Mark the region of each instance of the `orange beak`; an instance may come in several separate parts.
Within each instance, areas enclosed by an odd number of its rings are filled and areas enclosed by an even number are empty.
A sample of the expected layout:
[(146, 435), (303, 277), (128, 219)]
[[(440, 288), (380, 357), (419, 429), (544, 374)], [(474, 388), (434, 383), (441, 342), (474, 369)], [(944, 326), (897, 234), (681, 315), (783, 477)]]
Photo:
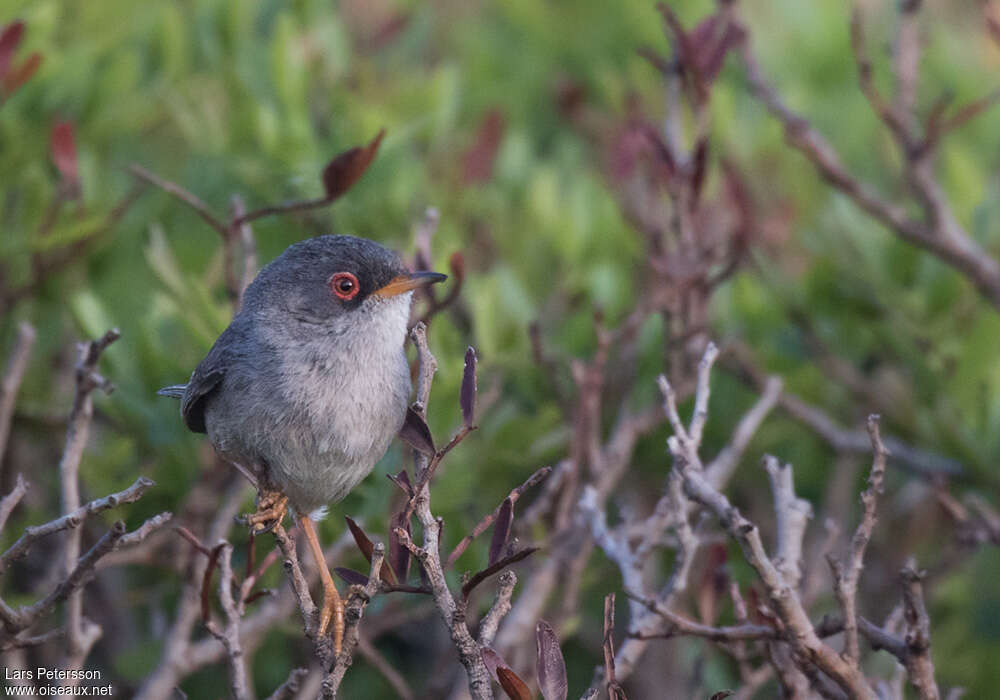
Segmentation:
[(447, 275), (435, 272), (423, 271), (418, 272), (406, 273), (396, 277), (383, 287), (375, 291), (375, 294), (383, 298), (387, 298), (411, 291), (419, 287), (427, 286), (431, 284), (443, 281), (447, 279)]

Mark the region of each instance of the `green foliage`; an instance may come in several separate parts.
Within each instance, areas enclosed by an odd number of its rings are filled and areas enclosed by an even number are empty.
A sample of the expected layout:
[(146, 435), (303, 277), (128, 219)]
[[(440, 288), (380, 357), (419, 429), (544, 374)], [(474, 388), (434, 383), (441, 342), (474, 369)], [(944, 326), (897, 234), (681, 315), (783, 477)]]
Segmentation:
[[(458, 316), (441, 316), (430, 331), (440, 365), (428, 421), (439, 442), (461, 423), (458, 396), (465, 347), (472, 343), (481, 356), (480, 393), (499, 388), (477, 431), (446, 460), (434, 493), (449, 545), (536, 468), (565, 454), (568, 431), (549, 376), (532, 361), (528, 325), (541, 319), (545, 341), (559, 357), (587, 355), (595, 346), (591, 311), (598, 306), (614, 321), (634, 307), (644, 250), (596, 166), (596, 149), (558, 114), (555, 88), (568, 77), (580, 83), (595, 106), (618, 116), (633, 93), (654, 116), (663, 112), (660, 78), (634, 50), (665, 45), (652, 2), (629, 2), (373, 3), (203, 1), (196, 3), (7, 1), (0, 22), (20, 17), (27, 25), (24, 49), (45, 55), (37, 75), (0, 105), (0, 247), (6, 284), (30, 280), (32, 256), (93, 237), (78, 260), (60, 269), (2, 319), (0, 337), (7, 348), (19, 318), (37, 325), (40, 341), (22, 395), (23, 429), (43, 433), (27, 419), (67, 407), (66, 389), (49, 372), (70, 342), (118, 325), (124, 338), (109, 350), (101, 366), (118, 391), (97, 404), (102, 421), (82, 467), (86, 494), (104, 494), (145, 473), (159, 484), (129, 515), (130, 520), (174, 508), (204, 465), (203, 438), (186, 433), (172, 401), (155, 397), (155, 388), (184, 380), (228, 321), (220, 240), (193, 211), (161, 192), (147, 189), (121, 220), (101, 231), (107, 216), (134, 185), (125, 166), (137, 162), (195, 193), (220, 215), (239, 192), (251, 207), (323, 194), (319, 174), (330, 156), (388, 129), (378, 158), (350, 194), (328, 210), (255, 222), (262, 262), (306, 236), (329, 232), (356, 233), (411, 253), (411, 229), (427, 205), (441, 210), (434, 265), (444, 270), (452, 252), (463, 251), (468, 275)], [(750, 177), (766, 234), (753, 253), (753, 264), (719, 291), (713, 307), (714, 334), (743, 338), (794, 391), (850, 425), (868, 408), (847, 387), (833, 386), (791, 316), (802, 309), (825, 346), (863, 371), (892, 409), (886, 417), (893, 434), (963, 461), (970, 483), (996, 489), (1000, 448), (1000, 365), (995, 361), (998, 315), (952, 269), (899, 241), (824, 186), (746, 91), (739, 70), (729, 66), (712, 100), (713, 131), (718, 143)], [(856, 86), (844, 3), (748, 2), (742, 9), (764, 66), (788, 97), (840, 150), (849, 167), (889, 193), (898, 182), (898, 160)], [(971, 621), (997, 617), (996, 557), (975, 563), (976, 577), (956, 576), (931, 614), (944, 628), (934, 651), (947, 680), (986, 698), (996, 680), (996, 626)], [(950, 136), (941, 159), (942, 180), (960, 216), (984, 245), (996, 248), (1000, 226), (995, 177), (1000, 134), (989, 116)], [(919, 102), (929, 106), (946, 86), (960, 100), (975, 98), (994, 75), (998, 55), (968, 18), (941, 7), (926, 21), (929, 41)], [(801, 493), (819, 502), (831, 471), (829, 450), (795, 423), (773, 417), (752, 446), (736, 497), (761, 501), (755, 459), (766, 449), (796, 464)], [(60, 185), (49, 158), (49, 132), (58, 119), (74, 124), (83, 198), (60, 209), (47, 235), (39, 235)], [(385, 539), (386, 474), (401, 469), (403, 454), (396, 447), (337, 512), (358, 514), (373, 535)], [(488, 110), (501, 111), (506, 123), (489, 180), (469, 183), (462, 163)], [(719, 377), (709, 440), (720, 447), (753, 397), (740, 383)], [(260, 690), (273, 688), (295, 663), (297, 628), (292, 624), (267, 644), (268, 667), (254, 670)], [(667, 459), (659, 432), (638, 448), (634, 492), (661, 489)], [(596, 561), (578, 628), (599, 635), (601, 594), (618, 573)], [(641, 333), (640, 386), (661, 371), (663, 328), (657, 318)], [(147, 638), (113, 667), (124, 685), (153, 664), (159, 647)], [(572, 688), (586, 683), (599, 654), (575, 640), (566, 645)], [(379, 676), (358, 668), (348, 677), (348, 696), (391, 697)], [(215, 697), (224, 691), (219, 675), (205, 673), (185, 683), (189, 697)], [(733, 685), (732, 669), (713, 664), (706, 672), (714, 688)], [(680, 16), (691, 23), (711, 7), (701, 1), (681, 3)], [(483, 562), (488, 539), (469, 548), (459, 569)], [(885, 45), (889, 15), (873, 20), (870, 41)], [(397, 13), (406, 20), (397, 34), (379, 40), (378, 30)], [(326, 539), (340, 532), (342, 520), (334, 516), (323, 527)]]

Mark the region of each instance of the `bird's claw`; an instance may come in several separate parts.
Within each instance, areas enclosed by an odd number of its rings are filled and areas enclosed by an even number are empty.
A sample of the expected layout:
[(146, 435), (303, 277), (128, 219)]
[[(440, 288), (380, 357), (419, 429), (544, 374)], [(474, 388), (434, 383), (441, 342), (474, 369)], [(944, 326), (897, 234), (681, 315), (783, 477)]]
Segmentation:
[(257, 535), (269, 532), (282, 522), (288, 510), (288, 498), (280, 492), (274, 491), (258, 491), (257, 509), (255, 513), (245, 515), (243, 520), (250, 529), (252, 534)]

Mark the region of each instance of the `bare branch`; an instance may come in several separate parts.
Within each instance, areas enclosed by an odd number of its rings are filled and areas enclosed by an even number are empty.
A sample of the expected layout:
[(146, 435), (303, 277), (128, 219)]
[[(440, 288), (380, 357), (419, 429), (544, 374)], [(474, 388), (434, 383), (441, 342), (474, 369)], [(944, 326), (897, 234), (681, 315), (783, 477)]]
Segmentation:
[[(784, 390), (779, 396), (778, 404), (787, 414), (807, 427), (829, 444), (835, 451), (856, 454), (872, 454), (871, 439), (865, 430), (852, 430), (840, 426), (823, 410)], [(892, 458), (892, 464), (912, 471), (922, 476), (936, 478), (942, 475), (956, 475), (962, 472), (961, 464), (952, 459), (914, 447), (892, 436), (883, 438)], [(769, 377), (758, 367), (749, 348), (738, 342), (727, 345), (727, 358), (733, 368), (737, 369), (742, 378), (764, 392)]]
[[(473, 700), (489, 700), (493, 697), (490, 676), (484, 663), (477, 644), (469, 632), (465, 618), (465, 608), (457, 606), (445, 578), (440, 555), (441, 522), (433, 516), (430, 506), (429, 478), (433, 469), (427, 457), (415, 452), (417, 485), (408, 506), (415, 513), (423, 531), (423, 546), (417, 547), (403, 528), (396, 528), (395, 533), (401, 542), (419, 562), (427, 577), (436, 606), (450, 634), (468, 676), (469, 690)], [(416, 400), (413, 407), (424, 417), (433, 377), (438, 364), (427, 344), (425, 324), (419, 322), (411, 332), (411, 338), (417, 348), (419, 363)], [(467, 431), (468, 425), (461, 430)]]
[(0, 386), (0, 465), (2, 463), (5, 452), (14, 411), (17, 394), (23, 379), (36, 338), (36, 332), (33, 326), (25, 321), (18, 326), (18, 334), (7, 364)]
[[(888, 125), (907, 162), (905, 174), (914, 193), (924, 208), (923, 221), (910, 217), (904, 206), (888, 200), (847, 171), (833, 146), (801, 116), (791, 110), (764, 77), (746, 41), (744, 48), (744, 63), (751, 92), (784, 127), (788, 142), (806, 157), (825, 180), (850, 199), (860, 208), (904, 240), (929, 251), (964, 275), (990, 303), (1000, 309), (1000, 263), (988, 254), (960, 223), (934, 174), (930, 147), (936, 137), (933, 133), (931, 143), (919, 144), (903, 116), (875, 92), (871, 82), (870, 70), (857, 39), (861, 21), (856, 17), (854, 25), (855, 51), (858, 57), (862, 89), (883, 121)], [(994, 98), (988, 98), (960, 118), (959, 123), (965, 122), (993, 103)]]
[(828, 562), (834, 574), (834, 591), (844, 616), (845, 649), (844, 654), (849, 661), (858, 664), (860, 657), (857, 628), (857, 586), (863, 566), (864, 555), (874, 529), (878, 496), (882, 493), (885, 470), (887, 451), (882, 441), (879, 428), (879, 416), (870, 415), (867, 423), (875, 456), (869, 478), (869, 487), (862, 495), (863, 511), (862, 518), (852, 538), (849, 550), (844, 560), (839, 560), (828, 554)]
[(605, 669), (605, 684), (610, 700), (626, 700), (625, 694), (617, 679), (615, 670), (614, 633), (615, 603), (615, 593), (606, 595), (604, 602), (603, 646)]
[(708, 406), (710, 394), (710, 377), (712, 367), (719, 354), (718, 349), (711, 341), (706, 348), (698, 366), (694, 412), (690, 423), (689, 434), (690, 440), (696, 449), (701, 443), (704, 426), (708, 417)]
[(125, 524), (119, 520), (89, 551), (80, 558), (73, 570), (46, 596), (32, 605), (25, 606), (15, 611), (4, 602), (0, 600), (0, 618), (9, 632), (15, 632), (29, 628), (42, 617), (49, 613), (56, 605), (82, 590), (83, 586), (89, 581), (100, 558), (114, 549), (117, 543), (125, 533)]
[(491, 646), (496, 635), (500, 623), (504, 616), (510, 611), (512, 594), (517, 581), (516, 574), (510, 569), (500, 574), (497, 596), (490, 609), (482, 619), (479, 626), (478, 643), (482, 646)]
[(215, 216), (209, 207), (198, 197), (176, 183), (166, 180), (137, 164), (133, 163), (127, 168), (134, 177), (153, 185), (173, 196), (190, 207), (221, 236), (224, 242), (228, 237), (229, 229), (225, 223)]
[(671, 629), (663, 633), (644, 636), (640, 638), (667, 638), (682, 634), (701, 637), (717, 642), (747, 641), (780, 638), (780, 631), (772, 627), (747, 623), (733, 626), (714, 627), (696, 622), (665, 608), (655, 599), (644, 597), (626, 589), (626, 594), (629, 598), (638, 602), (652, 612), (661, 617), (669, 624)]
[(149, 535), (165, 526), (173, 518), (173, 514), (169, 512), (163, 512), (146, 520), (141, 526), (132, 532), (128, 533), (121, 538), (118, 543), (119, 549), (136, 545), (144, 541)]
[(416, 696), (405, 677), (397, 670), (387, 660), (363, 634), (359, 639), (358, 650), (367, 663), (380, 673), (383, 677), (392, 687), (401, 700), (413, 700)]
[(763, 393), (753, 407), (740, 420), (728, 444), (706, 467), (708, 478), (714, 484), (724, 484), (728, 481), (753, 437), (757, 432), (764, 419), (768, 416), (782, 395), (783, 383), (779, 377), (769, 377), (764, 384)]
[[(481, 521), (459, 542), (448, 556), (445, 565), (446, 569), (452, 567), (457, 559), (462, 555), (475, 538), (487, 530), (495, 520), (503, 506), (503, 501), (491, 513), (483, 517)], [(552, 471), (552, 466), (546, 466), (538, 470), (519, 486), (511, 490), (507, 497), (515, 504), (525, 491), (545, 479)]]
[(285, 700), (288, 698), (293, 698), (297, 692), (302, 681), (309, 672), (307, 668), (296, 668), (291, 671), (288, 677), (266, 700)]
[(744, 516), (706, 478), (694, 443), (685, 444), (675, 435), (668, 439), (668, 445), (674, 460), (674, 466), (683, 478), (685, 493), (693, 500), (713, 512), (730, 535), (739, 545), (748, 563), (754, 568), (765, 587), (771, 602), (783, 625), (788, 631), (786, 638), (798, 655), (812, 661), (844, 690), (856, 697), (874, 700), (875, 695), (860, 669), (844, 660), (818, 637), (798, 595), (766, 553), (758, 528)]
[[(215, 551), (219, 551), (218, 564), (219, 572), (218, 595), (225, 617), (225, 624), (221, 629), (214, 619), (205, 620), (206, 627), (212, 635), (222, 643), (225, 649), (229, 670), (229, 689), (233, 700), (246, 700), (252, 696), (246, 662), (240, 636), (240, 625), (243, 612), (243, 600), (234, 600), (232, 593), (236, 583), (232, 568), (232, 545), (224, 540), (219, 542)], [(206, 572), (212, 571), (210, 565)]]
[(45, 644), (51, 641), (62, 640), (65, 636), (65, 628), (57, 628), (38, 635), (30, 636), (26, 636), (22, 634), (7, 637), (0, 642), (0, 651), (8, 651), (12, 649), (19, 649), (35, 647)]
[(24, 480), (22, 475), (18, 473), (14, 487), (0, 502), (0, 532), (2, 532), (7, 520), (14, 509), (19, 503), (28, 489), (28, 483)]
[(41, 525), (28, 527), (20, 538), (0, 556), (0, 574), (4, 573), (12, 563), (25, 556), (32, 545), (41, 538), (64, 530), (78, 528), (88, 516), (125, 504), (137, 501), (155, 482), (145, 477), (139, 477), (130, 487), (120, 492), (92, 501), (61, 517)]
[(905, 663), (910, 681), (916, 690), (921, 700), (938, 700), (940, 696), (934, 676), (934, 668), (930, 651), (930, 622), (924, 602), (921, 581), (924, 575), (916, 570), (915, 564), (912, 560), (901, 570), (900, 575), (903, 591), (906, 655)]
[(337, 698), (337, 693), (347, 671), (353, 663), (353, 653), (359, 642), (360, 636), (359, 626), (366, 606), (371, 599), (379, 591), (381, 572), (384, 561), (385, 547), (380, 541), (374, 544), (368, 581), (365, 586), (351, 585), (345, 611), (345, 630), (342, 648), (335, 660), (333, 668), (323, 681), (322, 688), (322, 698)]
[(812, 516), (812, 507), (810, 503), (796, 496), (794, 488), (792, 468), (790, 464), (781, 464), (777, 458), (767, 455), (762, 462), (768, 474), (775, 504), (777, 537), (777, 556), (774, 562), (790, 589), (797, 590), (802, 577), (801, 565), (803, 540), (808, 521)]
[(307, 637), (314, 639), (318, 622), (318, 610), (309, 591), (309, 585), (302, 571), (297, 554), (295, 542), (284, 529), (282, 524), (278, 523), (273, 530), (276, 541), (284, 557), (284, 567), (293, 588), (303, 622), (303, 626)]

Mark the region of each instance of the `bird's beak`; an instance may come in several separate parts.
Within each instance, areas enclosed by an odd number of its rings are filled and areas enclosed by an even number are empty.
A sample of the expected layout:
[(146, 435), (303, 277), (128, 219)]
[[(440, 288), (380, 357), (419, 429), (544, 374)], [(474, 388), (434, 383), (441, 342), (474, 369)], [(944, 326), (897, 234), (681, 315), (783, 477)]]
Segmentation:
[(396, 277), (380, 289), (376, 290), (375, 294), (383, 298), (387, 298), (411, 291), (419, 287), (427, 286), (431, 284), (443, 281), (447, 279), (447, 275), (435, 272), (423, 271), (417, 272), (405, 273)]

